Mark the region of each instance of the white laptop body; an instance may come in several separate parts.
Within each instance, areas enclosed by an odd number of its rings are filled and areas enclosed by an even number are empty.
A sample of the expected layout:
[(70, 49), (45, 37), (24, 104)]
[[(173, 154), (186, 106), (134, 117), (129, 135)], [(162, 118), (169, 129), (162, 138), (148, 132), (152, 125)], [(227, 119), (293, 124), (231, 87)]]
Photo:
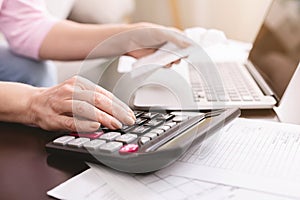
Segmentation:
[(299, 105), (300, 99), (300, 94), (299, 90), (300, 86), (300, 62), (299, 64), (296, 71), (295, 71), (294, 75), (289, 84), (278, 106), (274, 108), (278, 117), (281, 122), (300, 124), (300, 115), (299, 117), (300, 109), (300, 103)]

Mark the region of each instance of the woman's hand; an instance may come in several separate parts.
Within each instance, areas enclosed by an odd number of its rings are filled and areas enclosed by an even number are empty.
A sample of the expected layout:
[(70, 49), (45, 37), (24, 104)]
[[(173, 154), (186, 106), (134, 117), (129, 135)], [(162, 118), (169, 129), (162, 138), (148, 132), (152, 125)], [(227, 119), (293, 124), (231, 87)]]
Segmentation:
[(183, 33), (178, 29), (171, 27), (167, 27), (155, 24), (142, 22), (142, 23), (131, 24), (131, 29), (133, 30), (128, 31), (128, 38), (129, 38), (127, 46), (132, 48), (136, 48), (136, 50), (130, 50), (125, 54), (136, 58), (140, 58), (148, 55), (153, 53), (160, 47), (164, 44), (168, 42), (174, 43), (179, 48), (184, 48), (189, 46), (190, 44), (184, 37)]
[(111, 129), (119, 129), (124, 124), (132, 125), (135, 121), (135, 117), (131, 109), (112, 94), (99, 86), (94, 84), (88, 80), (78, 76), (75, 76), (56, 86), (49, 88), (38, 89), (38, 92), (31, 97), (29, 113), (32, 122), (36, 125), (44, 129), (49, 130), (87, 131), (94, 131), (98, 129), (101, 124)]

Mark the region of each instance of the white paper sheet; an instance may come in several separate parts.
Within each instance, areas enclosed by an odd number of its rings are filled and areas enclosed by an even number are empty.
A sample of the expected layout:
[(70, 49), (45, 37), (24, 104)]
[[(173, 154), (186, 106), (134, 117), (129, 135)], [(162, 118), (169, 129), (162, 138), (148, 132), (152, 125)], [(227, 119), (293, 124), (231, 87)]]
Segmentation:
[[(223, 31), (212, 29), (206, 29), (199, 27), (185, 29), (184, 33), (187, 37), (193, 41), (203, 49), (211, 59), (212, 61), (217, 62), (243, 62), (247, 60), (248, 54), (252, 47), (252, 44), (233, 40), (227, 39)], [(132, 74), (133, 78), (134, 78), (146, 73), (150, 73), (156, 70), (181, 58), (188, 57), (189, 53), (188, 48), (184, 49), (180, 49), (171, 43), (167, 43), (166, 45), (161, 47), (162, 50), (157, 51), (153, 54), (140, 59), (136, 59), (132, 57), (128, 56), (121, 56), (119, 60), (118, 68), (118, 72), (123, 73), (131, 72), (134, 69), (143, 66), (144, 69), (134, 70), (136, 71)], [(148, 66), (151, 64), (153, 66)]]
[[(259, 121), (243, 119), (238, 119), (223, 129), (220, 133), (215, 136), (215, 144), (206, 146), (207, 155), (203, 156), (203, 148), (195, 148), (187, 153), (180, 161), (166, 169), (171, 175), (180, 175), (186, 177), (234, 186), (292, 197), (300, 197), (300, 126), (273, 122)], [(163, 169), (160, 173), (165, 173)]]
[(98, 176), (96, 172), (91, 169), (89, 169), (72, 178), (47, 192), (48, 195), (54, 197), (58, 199), (75, 200), (98, 200), (102, 199), (109, 200), (118, 200), (122, 199), (102, 178)]

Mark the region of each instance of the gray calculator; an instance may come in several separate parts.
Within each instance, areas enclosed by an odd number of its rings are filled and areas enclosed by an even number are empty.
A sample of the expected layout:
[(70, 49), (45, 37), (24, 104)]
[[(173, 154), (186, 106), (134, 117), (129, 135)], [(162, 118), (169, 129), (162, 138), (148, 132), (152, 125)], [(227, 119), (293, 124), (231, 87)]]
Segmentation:
[(51, 154), (75, 158), (82, 160), (96, 163), (100, 163), (117, 170), (132, 173), (146, 173), (158, 170), (167, 166), (175, 161), (192, 146), (200, 142), (205, 136), (209, 136), (229, 122), (240, 115), (240, 110), (237, 108), (225, 109), (201, 112), (174, 111), (150, 110), (152, 111), (142, 110), (135, 110), (136, 121), (134, 125), (130, 126), (124, 126), (118, 130), (110, 130), (105, 127), (101, 127), (97, 132), (81, 132), (65, 133), (46, 144), (46, 151)]

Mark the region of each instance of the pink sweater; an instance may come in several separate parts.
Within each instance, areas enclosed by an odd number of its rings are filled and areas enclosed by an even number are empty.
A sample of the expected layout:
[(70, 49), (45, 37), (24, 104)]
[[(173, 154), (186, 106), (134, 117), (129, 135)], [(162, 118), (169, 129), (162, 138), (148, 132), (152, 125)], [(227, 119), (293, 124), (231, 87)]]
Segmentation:
[(0, 32), (2, 32), (6, 38), (8, 42), (10, 47), (15, 53), (36, 59), (40, 58), (39, 57), (39, 50), (42, 43), (46, 35), (57, 21), (57, 20), (49, 16), (45, 10), (45, 5), (43, 0), (0, 0)]

